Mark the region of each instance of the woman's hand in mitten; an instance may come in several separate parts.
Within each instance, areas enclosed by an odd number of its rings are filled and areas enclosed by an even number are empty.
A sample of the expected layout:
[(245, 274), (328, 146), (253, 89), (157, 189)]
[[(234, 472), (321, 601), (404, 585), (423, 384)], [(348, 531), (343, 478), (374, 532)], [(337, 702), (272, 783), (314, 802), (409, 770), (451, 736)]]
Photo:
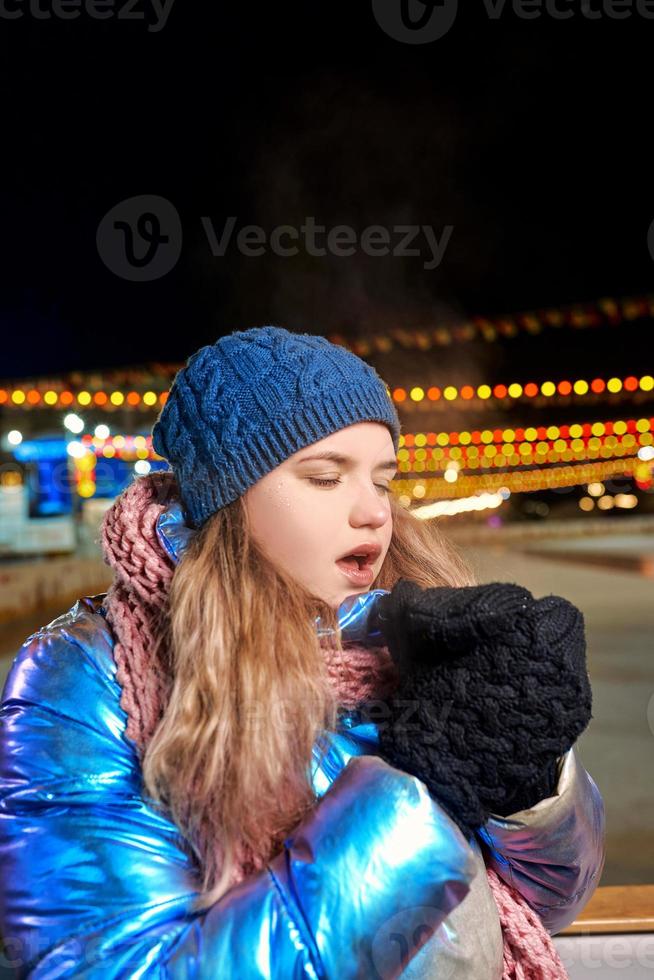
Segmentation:
[(378, 602), (377, 621), (401, 676), (387, 720), (379, 722), (379, 752), (391, 764), (419, 777), (466, 833), (483, 824), (491, 813), (508, 814), (533, 804), (553, 791), (558, 775), (557, 759), (570, 748), (591, 719), (592, 698), (585, 658), (586, 646), (583, 614), (565, 598), (552, 595), (537, 600), (526, 588), (510, 583), (424, 589), (403, 578)]
[(389, 593), (379, 597), (375, 610), (375, 625), (382, 631), (395, 663), (402, 672), (421, 664), (430, 664), (443, 658), (469, 652), (478, 642), (503, 637), (507, 643), (522, 643), (528, 630), (522, 614), (534, 603), (534, 597), (526, 588), (512, 583), (494, 583), (461, 587), (443, 586), (424, 589), (409, 579), (400, 579)]

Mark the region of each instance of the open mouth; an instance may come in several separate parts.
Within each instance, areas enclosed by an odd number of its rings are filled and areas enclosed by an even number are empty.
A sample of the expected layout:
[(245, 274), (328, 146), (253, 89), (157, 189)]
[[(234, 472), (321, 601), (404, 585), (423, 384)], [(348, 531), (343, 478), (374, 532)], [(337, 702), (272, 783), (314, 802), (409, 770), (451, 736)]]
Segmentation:
[(349, 579), (350, 583), (357, 587), (369, 587), (375, 578), (374, 564), (381, 552), (380, 546), (374, 544), (362, 545), (360, 550), (346, 554), (336, 560), (336, 565), (345, 576)]
[(381, 546), (376, 542), (360, 542), (353, 550), (342, 555), (336, 562), (344, 562), (352, 569), (357, 568), (361, 569), (373, 565), (381, 553)]
[(353, 570), (361, 569), (368, 565), (372, 565), (371, 556), (365, 555), (347, 555), (337, 561), (337, 564), (345, 566)]

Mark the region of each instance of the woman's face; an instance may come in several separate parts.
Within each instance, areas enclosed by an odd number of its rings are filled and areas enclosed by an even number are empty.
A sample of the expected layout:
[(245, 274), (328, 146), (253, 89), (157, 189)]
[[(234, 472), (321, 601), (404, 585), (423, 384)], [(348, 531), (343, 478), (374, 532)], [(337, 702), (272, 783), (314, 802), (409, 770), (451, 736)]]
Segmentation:
[[(392, 437), (384, 423), (361, 422), (340, 430), (292, 455), (245, 492), (244, 500), (253, 537), (268, 556), (309, 589), (336, 609), (348, 595), (367, 592), (374, 584), (389, 547), (392, 531), (389, 485), (397, 467)], [(362, 545), (378, 545), (380, 554), (371, 558), (372, 580), (371, 584), (355, 584), (337, 562), (343, 556), (361, 549)], [(309, 459), (318, 453), (334, 453), (339, 459)], [(356, 562), (350, 561), (350, 565), (356, 570)]]

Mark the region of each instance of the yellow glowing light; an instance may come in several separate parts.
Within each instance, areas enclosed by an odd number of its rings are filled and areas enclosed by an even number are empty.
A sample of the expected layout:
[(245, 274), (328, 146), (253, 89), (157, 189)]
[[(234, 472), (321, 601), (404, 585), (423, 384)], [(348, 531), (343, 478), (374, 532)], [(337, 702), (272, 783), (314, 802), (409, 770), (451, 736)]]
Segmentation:
[(78, 403), (81, 405), (87, 405), (91, 403), (92, 398), (91, 394), (87, 391), (80, 391), (77, 396)]
[(588, 383), (584, 380), (576, 380), (573, 386), (573, 389), (576, 394), (582, 395), (587, 393), (589, 389)]
[(456, 387), (452, 386), (447, 386), (443, 392), (444, 398), (447, 400), (456, 400), (458, 392)]
[(47, 390), (44, 395), (44, 402), (49, 405), (54, 405), (57, 401), (57, 397), (58, 397), (56, 392), (51, 390)]
[(90, 452), (85, 455), (80, 457), (75, 460), (75, 464), (78, 470), (82, 472), (90, 472), (94, 467), (96, 463), (95, 453)]
[(614, 378), (609, 379), (607, 383), (607, 388), (610, 392), (614, 393), (619, 392), (622, 388), (622, 381), (618, 378)]
[(414, 401), (420, 401), (424, 399), (425, 395), (424, 390), (420, 387), (413, 387), (410, 392), (410, 398)]
[(124, 401), (124, 397), (123, 392), (115, 391), (111, 393), (110, 400), (112, 404), (117, 405), (122, 405)]
[(620, 508), (631, 509), (637, 506), (638, 502), (637, 497), (633, 494), (618, 493), (615, 497), (615, 505)]
[(547, 397), (554, 395), (556, 391), (556, 385), (552, 382), (548, 381), (541, 384), (541, 394)]
[(477, 396), (482, 399), (486, 399), (490, 397), (492, 393), (492, 389), (488, 385), (484, 384), (477, 387)]
[(15, 390), (12, 394), (12, 401), (16, 404), (20, 404), (24, 403), (26, 396), (24, 391), (20, 390)]

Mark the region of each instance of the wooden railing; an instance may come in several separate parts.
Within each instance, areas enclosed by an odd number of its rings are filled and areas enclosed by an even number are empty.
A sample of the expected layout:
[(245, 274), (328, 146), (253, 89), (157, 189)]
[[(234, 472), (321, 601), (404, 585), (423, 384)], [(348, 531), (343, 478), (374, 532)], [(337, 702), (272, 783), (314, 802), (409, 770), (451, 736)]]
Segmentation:
[(557, 935), (625, 933), (644, 932), (654, 932), (654, 884), (646, 885), (599, 886), (577, 919)]

